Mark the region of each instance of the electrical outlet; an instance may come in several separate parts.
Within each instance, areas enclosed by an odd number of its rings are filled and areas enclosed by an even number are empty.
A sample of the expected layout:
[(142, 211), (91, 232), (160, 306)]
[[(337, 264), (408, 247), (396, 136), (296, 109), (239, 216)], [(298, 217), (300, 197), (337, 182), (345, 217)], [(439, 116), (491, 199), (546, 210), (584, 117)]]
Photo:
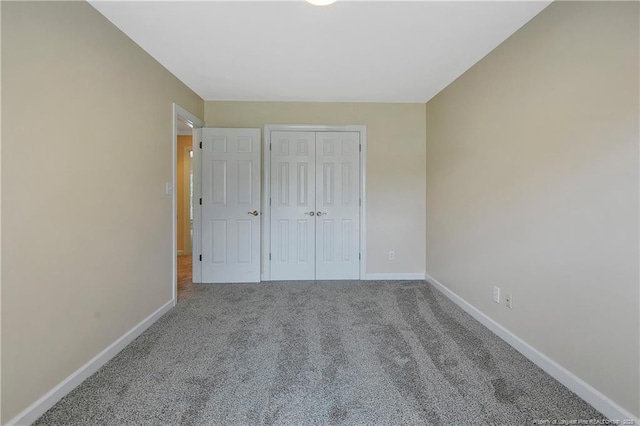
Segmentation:
[(506, 307), (511, 309), (512, 307), (512, 294), (508, 293), (505, 293), (505, 303)]
[(391, 251), (389, 251), (388, 255), (388, 259), (391, 261), (395, 260), (395, 253), (392, 249)]
[(496, 286), (494, 286), (493, 289), (493, 300), (494, 302), (499, 304), (500, 302), (500, 288)]

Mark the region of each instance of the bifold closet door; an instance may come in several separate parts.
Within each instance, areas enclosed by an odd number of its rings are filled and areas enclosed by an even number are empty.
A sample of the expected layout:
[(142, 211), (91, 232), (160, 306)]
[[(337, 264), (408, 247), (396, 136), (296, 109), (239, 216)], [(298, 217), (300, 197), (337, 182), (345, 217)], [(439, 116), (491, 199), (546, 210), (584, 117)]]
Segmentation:
[(271, 132), (271, 168), (270, 172), (271, 214), (270, 228), (271, 232), (271, 280), (313, 280), (315, 276), (315, 238), (316, 232), (315, 209), (315, 157), (316, 153), (315, 132)]
[(343, 279), (359, 279), (359, 231), (360, 227), (359, 154), (359, 132), (316, 132), (316, 280)]
[(360, 196), (359, 191), (359, 132), (311, 132), (273, 131), (271, 135), (271, 168), (270, 172), (271, 236), (271, 280), (300, 280), (359, 279)]

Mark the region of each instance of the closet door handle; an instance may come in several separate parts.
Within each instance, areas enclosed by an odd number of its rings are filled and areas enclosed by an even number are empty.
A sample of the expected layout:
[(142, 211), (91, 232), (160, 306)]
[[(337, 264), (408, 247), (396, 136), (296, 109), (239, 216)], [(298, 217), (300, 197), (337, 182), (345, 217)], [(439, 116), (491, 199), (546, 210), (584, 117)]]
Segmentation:
[(314, 216), (315, 213), (312, 211), (310, 212), (306, 212), (303, 214), (307, 215)]
[(328, 213), (324, 213), (319, 211), (317, 212), (317, 216), (320, 216), (325, 215)]
[(255, 216), (258, 216), (259, 214), (260, 213), (256, 210), (253, 210), (255, 211), (249, 212), (247, 214)]

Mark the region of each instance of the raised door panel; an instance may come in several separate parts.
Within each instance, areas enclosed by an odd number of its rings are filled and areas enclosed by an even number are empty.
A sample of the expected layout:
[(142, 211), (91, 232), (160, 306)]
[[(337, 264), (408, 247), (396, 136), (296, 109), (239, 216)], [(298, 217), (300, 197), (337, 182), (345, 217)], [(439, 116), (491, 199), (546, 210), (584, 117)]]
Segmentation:
[(271, 132), (271, 179), (270, 186), (271, 198), (270, 202), (271, 216), (271, 280), (311, 280), (315, 278), (315, 156), (315, 132)]
[(202, 154), (202, 283), (255, 282), (260, 281), (260, 217), (249, 213), (260, 210), (260, 129), (237, 129), (205, 128), (202, 132), (203, 137)]
[(360, 252), (359, 243), (360, 192), (359, 185), (360, 164), (359, 155), (359, 132), (317, 132), (316, 137), (316, 227), (316, 280), (335, 279), (359, 279)]

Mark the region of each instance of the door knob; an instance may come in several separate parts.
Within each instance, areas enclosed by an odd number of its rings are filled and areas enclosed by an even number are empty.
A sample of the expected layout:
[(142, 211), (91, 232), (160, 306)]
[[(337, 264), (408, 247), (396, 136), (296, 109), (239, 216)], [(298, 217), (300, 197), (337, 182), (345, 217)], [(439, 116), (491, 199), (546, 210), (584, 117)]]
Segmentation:
[(303, 214), (307, 215), (314, 216), (315, 213), (312, 211), (310, 212), (306, 212)]
[(247, 214), (255, 216), (258, 216), (259, 214), (260, 213), (256, 210), (253, 210), (255, 211), (249, 212)]
[(319, 211), (315, 214), (318, 216), (326, 215), (328, 213), (324, 213)]

